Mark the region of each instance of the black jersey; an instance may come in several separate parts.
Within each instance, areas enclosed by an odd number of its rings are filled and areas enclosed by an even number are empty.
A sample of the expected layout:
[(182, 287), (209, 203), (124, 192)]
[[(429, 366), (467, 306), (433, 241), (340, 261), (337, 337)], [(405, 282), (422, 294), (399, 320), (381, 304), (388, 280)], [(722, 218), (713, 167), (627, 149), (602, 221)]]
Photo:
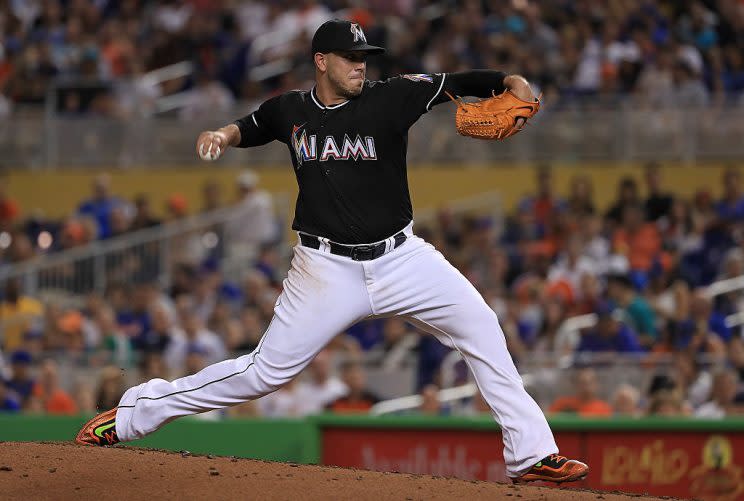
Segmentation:
[(293, 229), (346, 244), (370, 243), (385, 239), (405, 227), (412, 219), (412, 206), (409, 193), (406, 168), (407, 136), (409, 128), (440, 99), (447, 74), (431, 75), (418, 74), (398, 76), (384, 81), (366, 81), (359, 96), (337, 105), (323, 106), (314, 91), (292, 91), (267, 100), (253, 113), (235, 122), (241, 133), (240, 147), (256, 146), (277, 140), (288, 145), (299, 187)]

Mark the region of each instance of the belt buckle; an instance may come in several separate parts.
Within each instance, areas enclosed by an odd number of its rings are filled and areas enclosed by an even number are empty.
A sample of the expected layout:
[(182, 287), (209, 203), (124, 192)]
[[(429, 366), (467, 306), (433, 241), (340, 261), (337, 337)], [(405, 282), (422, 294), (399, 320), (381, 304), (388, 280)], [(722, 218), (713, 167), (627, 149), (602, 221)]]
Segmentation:
[(375, 246), (373, 245), (361, 245), (359, 246), (355, 246), (351, 248), (350, 256), (352, 260), (357, 261), (361, 261), (370, 259), (367, 256), (370, 252), (374, 250)]

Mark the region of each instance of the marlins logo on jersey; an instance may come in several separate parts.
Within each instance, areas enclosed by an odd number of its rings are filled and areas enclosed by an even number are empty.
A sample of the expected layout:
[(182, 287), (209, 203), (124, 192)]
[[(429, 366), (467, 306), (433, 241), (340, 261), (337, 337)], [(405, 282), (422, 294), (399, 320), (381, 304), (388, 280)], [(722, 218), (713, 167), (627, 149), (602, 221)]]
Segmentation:
[(345, 133), (340, 145), (333, 136), (327, 136), (322, 139), (322, 148), (318, 156), (317, 135), (308, 135), (304, 129), (305, 123), (298, 126), (294, 124), (290, 138), (299, 168), (305, 161), (345, 160), (352, 158), (356, 160), (377, 160), (374, 138), (370, 136), (361, 137), (358, 133), (353, 140)]
[(310, 143), (303, 125), (294, 125), (292, 130), (291, 141), (297, 159), (298, 167), (306, 160), (314, 160), (316, 157), (316, 145), (315, 136), (311, 136), (312, 140)]

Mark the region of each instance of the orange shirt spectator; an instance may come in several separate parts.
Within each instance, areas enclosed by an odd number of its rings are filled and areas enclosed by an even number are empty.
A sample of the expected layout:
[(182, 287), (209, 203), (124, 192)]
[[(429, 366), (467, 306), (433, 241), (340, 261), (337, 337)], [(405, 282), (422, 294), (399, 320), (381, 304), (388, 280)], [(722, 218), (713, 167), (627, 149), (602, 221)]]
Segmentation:
[(567, 396), (556, 399), (550, 407), (548, 412), (555, 413), (574, 413), (584, 417), (601, 417), (612, 416), (613, 412), (612, 407), (606, 402), (600, 399), (585, 401), (576, 396)]
[(40, 400), (44, 411), (48, 414), (57, 415), (75, 415), (77, 412), (77, 406), (73, 398), (63, 390), (59, 388), (54, 389), (50, 393), (46, 393), (41, 385), (37, 383), (34, 388), (32, 395)]
[(328, 406), (328, 410), (334, 413), (343, 414), (367, 414), (373, 405), (377, 403), (379, 400), (376, 396), (364, 391), (362, 394), (355, 396), (350, 396), (339, 398)]
[(37, 410), (44, 410), (47, 414), (66, 415), (73, 415), (77, 413), (77, 406), (72, 397), (61, 388), (59, 384), (58, 369), (56, 361), (49, 359), (42, 362), (39, 379), (32, 392), (32, 401)]
[(577, 389), (575, 395), (560, 397), (556, 399), (549, 409), (550, 413), (574, 413), (584, 417), (604, 417), (613, 415), (613, 410), (609, 404), (597, 396), (598, 392), (599, 384), (595, 371), (591, 368), (586, 367), (577, 371), (574, 376), (574, 387)]
[(657, 227), (652, 223), (645, 223), (642, 207), (636, 205), (632, 205), (625, 208), (623, 214), (623, 225), (616, 229), (613, 235), (613, 248), (616, 253), (625, 255), (628, 259), (631, 269), (635, 270), (648, 271), (661, 251), (661, 239)]
[(17, 202), (9, 198), (5, 198), (0, 200), (0, 223), (10, 223), (18, 216), (20, 211)]

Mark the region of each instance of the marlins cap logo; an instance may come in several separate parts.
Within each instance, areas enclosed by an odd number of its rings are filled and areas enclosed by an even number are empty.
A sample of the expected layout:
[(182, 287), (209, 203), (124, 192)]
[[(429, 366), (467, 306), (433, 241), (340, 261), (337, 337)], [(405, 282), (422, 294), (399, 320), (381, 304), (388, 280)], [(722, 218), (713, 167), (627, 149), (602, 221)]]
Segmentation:
[(361, 27), (356, 23), (351, 23), (350, 26), (350, 30), (352, 33), (354, 37), (354, 42), (359, 42), (357, 41), (361, 40), (365, 43), (367, 43), (367, 41)]

